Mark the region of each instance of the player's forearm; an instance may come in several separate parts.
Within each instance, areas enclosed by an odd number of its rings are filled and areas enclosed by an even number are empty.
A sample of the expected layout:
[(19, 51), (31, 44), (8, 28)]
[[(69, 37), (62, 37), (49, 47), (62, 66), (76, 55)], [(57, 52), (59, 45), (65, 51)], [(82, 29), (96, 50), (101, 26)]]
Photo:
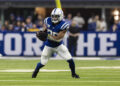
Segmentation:
[(76, 33), (75, 36), (79, 36), (79, 33)]
[(73, 36), (75, 35), (69, 32), (69, 36)]
[(43, 31), (47, 31), (47, 28), (45, 24), (44, 23), (42, 30)]
[(56, 40), (59, 40), (64, 37), (54, 36), (52, 36), (52, 38)]
[(60, 32), (55, 36), (51, 35), (52, 38), (56, 40), (59, 40), (63, 38), (66, 32), (66, 30)]
[(45, 28), (43, 28), (42, 31), (44, 31), (44, 32), (48, 30)]

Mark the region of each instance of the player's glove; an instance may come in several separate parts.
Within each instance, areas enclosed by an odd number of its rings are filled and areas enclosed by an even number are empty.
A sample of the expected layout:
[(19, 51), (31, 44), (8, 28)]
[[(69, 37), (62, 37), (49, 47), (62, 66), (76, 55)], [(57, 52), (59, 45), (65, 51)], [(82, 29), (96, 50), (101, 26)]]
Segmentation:
[(46, 41), (47, 37), (48, 36), (47, 31), (39, 31), (35, 33), (37, 34), (36, 35), (38, 39), (42, 41)]

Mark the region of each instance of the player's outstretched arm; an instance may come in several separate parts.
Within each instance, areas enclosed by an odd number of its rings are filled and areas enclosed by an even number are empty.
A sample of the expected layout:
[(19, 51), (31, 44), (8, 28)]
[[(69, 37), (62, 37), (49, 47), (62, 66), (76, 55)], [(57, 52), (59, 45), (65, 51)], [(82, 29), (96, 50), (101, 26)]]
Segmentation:
[(62, 39), (64, 36), (66, 32), (66, 30), (62, 30), (64, 31), (60, 31), (57, 36), (50, 36), (56, 40)]

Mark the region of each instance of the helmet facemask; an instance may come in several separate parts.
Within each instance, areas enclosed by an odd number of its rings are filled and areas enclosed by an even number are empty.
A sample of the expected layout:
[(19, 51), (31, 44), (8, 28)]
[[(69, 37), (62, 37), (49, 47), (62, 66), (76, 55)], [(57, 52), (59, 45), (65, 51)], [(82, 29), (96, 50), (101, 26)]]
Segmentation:
[(60, 20), (60, 16), (58, 15), (51, 15), (52, 21), (54, 23), (58, 23)]

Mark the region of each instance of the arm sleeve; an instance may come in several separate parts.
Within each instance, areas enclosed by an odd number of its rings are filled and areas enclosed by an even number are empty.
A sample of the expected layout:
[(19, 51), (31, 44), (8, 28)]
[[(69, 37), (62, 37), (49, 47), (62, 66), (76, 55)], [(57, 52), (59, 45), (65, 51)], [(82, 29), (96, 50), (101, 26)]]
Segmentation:
[(48, 17), (44, 19), (44, 24), (47, 25), (47, 23)]
[(60, 29), (63, 30), (68, 30), (70, 25), (68, 23), (64, 23), (61, 27)]

